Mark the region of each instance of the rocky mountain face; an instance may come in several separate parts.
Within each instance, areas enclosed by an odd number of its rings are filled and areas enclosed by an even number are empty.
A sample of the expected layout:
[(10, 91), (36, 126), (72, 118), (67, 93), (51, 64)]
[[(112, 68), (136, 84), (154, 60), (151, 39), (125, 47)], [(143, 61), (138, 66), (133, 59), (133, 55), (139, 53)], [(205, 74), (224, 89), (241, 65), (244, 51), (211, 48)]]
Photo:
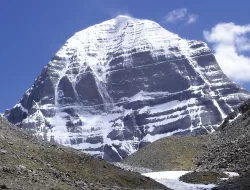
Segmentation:
[(240, 173), (244, 173), (249, 172), (250, 168), (250, 99), (244, 103), (237, 109), (233, 112), (229, 114), (220, 127), (216, 132), (211, 135), (212, 141), (208, 147), (200, 155), (195, 162), (199, 169), (204, 170), (219, 170), (236, 171)]
[(24, 95), (20, 102), (13, 108), (5, 112), (5, 117), (11, 122), (49, 141), (53, 141), (99, 156), (108, 161), (119, 161), (126, 157), (147, 144), (161, 138), (173, 135), (194, 135), (212, 132), (218, 127), (229, 112), (250, 97), (246, 91), (229, 80), (220, 68), (212, 52), (204, 42), (184, 39), (166, 30), (153, 21), (136, 19), (125, 16), (118, 17), (90, 27), (73, 35), (44, 68), (41, 74), (35, 81), (33, 85)]

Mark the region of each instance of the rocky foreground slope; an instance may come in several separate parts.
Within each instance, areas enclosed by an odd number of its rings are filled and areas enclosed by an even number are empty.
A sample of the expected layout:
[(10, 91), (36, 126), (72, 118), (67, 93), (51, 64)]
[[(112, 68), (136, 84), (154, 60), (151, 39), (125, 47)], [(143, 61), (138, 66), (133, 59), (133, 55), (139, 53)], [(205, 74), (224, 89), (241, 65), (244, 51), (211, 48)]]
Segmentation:
[(196, 161), (196, 165), (197, 165), (199, 169), (206, 170), (221, 170), (236, 171), (241, 173), (250, 172), (250, 99), (243, 104), (234, 112), (229, 115), (225, 120), (217, 132), (211, 135), (212, 142), (203, 152)]
[(249, 172), (241, 176), (233, 178), (234, 179), (230, 179), (227, 181), (223, 182), (217, 187), (211, 190), (249, 190), (250, 188), (250, 174)]
[(142, 148), (122, 161), (122, 163), (131, 165), (137, 167), (141, 167), (148, 168), (154, 171), (166, 171), (185, 170), (189, 171), (195, 168), (194, 160), (203, 150), (210, 142), (210, 139), (208, 135), (204, 135), (202, 136), (174, 136), (161, 139), (154, 142)]
[(59, 145), (45, 142), (25, 133), (9, 123), (4, 119), (0, 117), (0, 189), (10, 189), (17, 190), (36, 189), (49, 190), (53, 189), (57, 190), (84, 189), (168, 189), (150, 179), (142, 176), (138, 173), (128, 172), (111, 165), (100, 159), (95, 158), (70, 148), (63, 147)]
[(81, 150), (109, 161), (120, 161), (144, 146), (161, 138), (173, 135), (194, 135), (212, 132), (218, 127), (229, 112), (250, 97), (248, 92), (235, 84), (223, 73), (211, 51), (205, 43), (200, 41), (182, 39), (177, 35), (168, 31), (153, 21), (133, 18), (125, 16), (120, 16), (90, 27), (73, 35), (44, 68), (41, 74), (35, 81), (32, 87), (28, 89), (19, 103), (11, 109), (5, 112), (5, 117), (11, 122), (49, 141), (55, 142)]

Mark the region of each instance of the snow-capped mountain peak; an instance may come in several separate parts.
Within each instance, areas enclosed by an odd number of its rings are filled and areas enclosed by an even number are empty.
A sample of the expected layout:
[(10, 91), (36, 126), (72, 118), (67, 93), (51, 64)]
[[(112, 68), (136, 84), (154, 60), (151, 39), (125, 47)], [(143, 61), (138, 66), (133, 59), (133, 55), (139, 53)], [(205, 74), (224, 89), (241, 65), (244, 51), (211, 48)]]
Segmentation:
[(177, 35), (168, 31), (153, 21), (133, 18), (126, 16), (119, 16), (115, 18), (90, 27), (73, 35), (50, 61), (19, 103), (5, 114), (9, 121), (46, 139), (79, 149), (91, 154), (100, 156), (109, 161), (118, 161), (131, 154), (146, 144), (166, 136), (179, 134), (186, 135), (211, 132), (221, 123), (223, 118), (234, 108), (250, 96), (247, 92), (230, 81), (222, 72), (211, 51), (205, 43), (200, 41), (192, 41), (181, 38)]

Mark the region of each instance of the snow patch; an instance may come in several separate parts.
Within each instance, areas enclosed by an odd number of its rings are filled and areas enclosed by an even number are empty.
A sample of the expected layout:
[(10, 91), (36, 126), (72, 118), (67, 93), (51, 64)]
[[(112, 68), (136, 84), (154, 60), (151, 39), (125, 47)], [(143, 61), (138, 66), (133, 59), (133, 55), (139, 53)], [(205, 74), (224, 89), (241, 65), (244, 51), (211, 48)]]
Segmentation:
[[(202, 184), (193, 184), (185, 183), (179, 180), (179, 179), (181, 176), (191, 172), (193, 171), (163, 171), (161, 172), (143, 173), (142, 175), (149, 177), (162, 184), (169, 188), (176, 190), (199, 190), (204, 189), (209, 190), (215, 187), (217, 186), (214, 184), (210, 184), (206, 185)], [(239, 174), (234, 172), (224, 172), (231, 177), (239, 176)]]
[(225, 116), (227, 116), (221, 108), (218, 103), (215, 99), (212, 99), (214, 105), (220, 113), (222, 118), (223, 119), (227, 117)]
[(19, 103), (15, 105), (14, 108), (16, 107), (20, 107), (23, 112), (28, 114), (28, 110), (23, 107), (21, 103)]
[(204, 189), (208, 190), (214, 188), (212, 187), (217, 187), (213, 184), (204, 185), (202, 184), (191, 184), (185, 183), (179, 180), (179, 178), (183, 175), (187, 174), (188, 173), (192, 171), (162, 171), (164, 172), (159, 172), (147, 173), (141, 174), (148, 177), (149, 177), (162, 184), (169, 188), (176, 190), (199, 190)]
[(243, 114), (239, 113), (238, 113), (236, 117), (232, 119), (229, 120), (229, 123), (233, 122), (235, 120)]

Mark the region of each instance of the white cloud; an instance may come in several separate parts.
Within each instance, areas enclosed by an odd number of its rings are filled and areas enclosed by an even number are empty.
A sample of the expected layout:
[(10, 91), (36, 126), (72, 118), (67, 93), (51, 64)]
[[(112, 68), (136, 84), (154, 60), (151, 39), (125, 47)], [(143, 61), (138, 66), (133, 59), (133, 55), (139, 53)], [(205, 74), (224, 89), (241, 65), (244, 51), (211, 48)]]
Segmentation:
[(240, 26), (233, 23), (219, 23), (210, 30), (212, 31), (205, 31), (203, 32), (205, 39), (209, 42), (213, 44), (213, 49), (215, 53), (215, 56), (220, 66), (225, 74), (234, 81), (239, 83), (246, 82), (250, 82), (250, 57), (247, 56), (248, 53), (250, 53), (250, 40), (247, 35), (250, 33), (250, 25), (244, 25)]
[(177, 9), (172, 11), (167, 14), (167, 16), (165, 16), (165, 21), (170, 23), (174, 23), (183, 22), (186, 24), (191, 24), (196, 22), (198, 18), (198, 15), (194, 14), (190, 14), (186, 8), (180, 8), (182, 9)]
[(191, 24), (196, 22), (198, 18), (198, 15), (192, 14), (191, 13), (188, 17), (187, 24)]
[(177, 9), (170, 12), (168, 14), (166, 17), (166, 21), (169, 22), (176, 22), (180, 21), (184, 19), (187, 13), (187, 9), (185, 8), (181, 8), (183, 9)]

